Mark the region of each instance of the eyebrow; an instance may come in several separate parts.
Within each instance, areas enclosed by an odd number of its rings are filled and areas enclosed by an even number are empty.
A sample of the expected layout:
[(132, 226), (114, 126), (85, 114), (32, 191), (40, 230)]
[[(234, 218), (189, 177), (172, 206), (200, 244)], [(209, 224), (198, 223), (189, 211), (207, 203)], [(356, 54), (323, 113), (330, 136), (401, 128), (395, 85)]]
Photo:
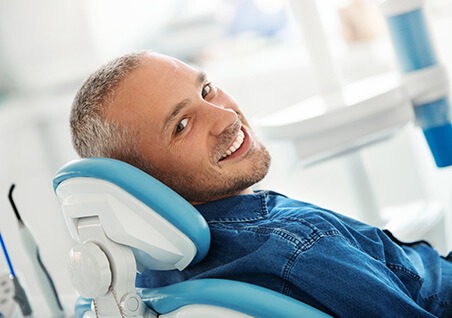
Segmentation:
[[(163, 133), (168, 129), (168, 126), (178, 115), (191, 101), (191, 99), (185, 99), (173, 106), (172, 109), (171, 113), (165, 118), (164, 123), (162, 130), (162, 134)], [(207, 77), (205, 72), (201, 71), (200, 71), (196, 79), (196, 87), (200, 86), (205, 82)]]

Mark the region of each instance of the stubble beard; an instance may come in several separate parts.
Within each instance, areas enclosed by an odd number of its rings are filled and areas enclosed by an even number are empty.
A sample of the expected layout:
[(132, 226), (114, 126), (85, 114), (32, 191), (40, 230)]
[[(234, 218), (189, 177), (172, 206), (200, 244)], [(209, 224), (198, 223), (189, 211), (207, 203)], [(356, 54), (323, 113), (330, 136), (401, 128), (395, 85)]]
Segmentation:
[(251, 168), (245, 173), (235, 175), (235, 174), (224, 176), (207, 175), (201, 176), (193, 176), (189, 175), (185, 172), (176, 172), (170, 173), (162, 171), (154, 173), (154, 176), (171, 188), (189, 202), (209, 202), (220, 199), (237, 195), (263, 179), (268, 172), (270, 165), (271, 157), (268, 151), (260, 141), (256, 141), (257, 146), (249, 151), (243, 160), (251, 160)]

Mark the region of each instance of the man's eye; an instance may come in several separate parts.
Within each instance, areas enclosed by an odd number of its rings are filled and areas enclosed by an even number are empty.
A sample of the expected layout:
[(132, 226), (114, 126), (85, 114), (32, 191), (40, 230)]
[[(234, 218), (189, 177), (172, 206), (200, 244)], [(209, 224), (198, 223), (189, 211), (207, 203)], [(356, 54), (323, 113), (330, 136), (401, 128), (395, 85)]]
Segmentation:
[(202, 98), (204, 98), (211, 92), (212, 88), (212, 84), (209, 82), (207, 82), (204, 86), (202, 90), (202, 94), (201, 92)]
[(185, 118), (181, 120), (176, 127), (176, 131), (174, 132), (179, 133), (187, 126), (188, 122), (188, 118)]

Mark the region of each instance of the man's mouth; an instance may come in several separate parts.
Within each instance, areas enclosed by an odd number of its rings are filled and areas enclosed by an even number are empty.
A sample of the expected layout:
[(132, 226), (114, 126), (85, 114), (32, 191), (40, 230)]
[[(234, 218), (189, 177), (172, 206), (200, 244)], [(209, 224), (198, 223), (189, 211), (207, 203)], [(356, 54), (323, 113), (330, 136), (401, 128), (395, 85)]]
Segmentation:
[(236, 152), (242, 145), (245, 137), (244, 132), (240, 129), (235, 139), (230, 146), (225, 152), (220, 160), (222, 160), (226, 158)]

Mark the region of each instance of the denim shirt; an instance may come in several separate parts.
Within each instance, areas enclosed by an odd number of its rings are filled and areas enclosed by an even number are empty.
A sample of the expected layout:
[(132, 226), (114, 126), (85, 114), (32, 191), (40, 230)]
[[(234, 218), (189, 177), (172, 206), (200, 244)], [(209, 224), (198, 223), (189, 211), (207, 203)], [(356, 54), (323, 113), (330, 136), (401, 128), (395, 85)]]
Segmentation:
[(211, 230), (211, 247), (205, 259), (181, 272), (175, 271), (160, 272), (147, 270), (137, 277), (137, 287), (154, 287), (167, 285), (190, 279), (209, 278), (220, 278), (242, 281), (262, 286), (300, 300), (334, 316), (343, 317), (433, 317), (437, 316), (452, 317), (452, 262), (441, 257), (426, 243), (403, 244), (384, 231), (314, 205), (290, 199), (274, 192), (262, 191), (254, 194), (237, 196), (196, 206), (208, 223)]

